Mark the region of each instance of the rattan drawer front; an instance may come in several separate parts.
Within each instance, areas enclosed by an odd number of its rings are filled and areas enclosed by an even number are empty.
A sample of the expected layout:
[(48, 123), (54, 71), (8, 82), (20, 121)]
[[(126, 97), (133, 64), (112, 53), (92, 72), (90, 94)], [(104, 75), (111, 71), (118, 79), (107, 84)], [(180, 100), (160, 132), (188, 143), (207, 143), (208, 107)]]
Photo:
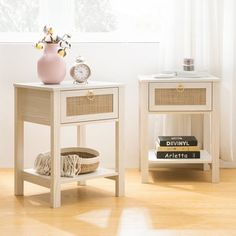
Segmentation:
[(155, 89), (155, 105), (206, 105), (206, 89), (204, 88), (188, 88), (182, 91), (178, 91), (177, 89), (166, 89), (160, 88), (162, 89)]
[(67, 97), (66, 100), (66, 110), (67, 116), (73, 116), (84, 115), (102, 113), (112, 113), (113, 111), (113, 97), (112, 93), (107, 95), (95, 95), (92, 100), (90, 98), (89, 100), (87, 96), (83, 96), (77, 97), (79, 96), (71, 97)]
[(61, 123), (72, 122), (80, 122), (86, 120), (86, 121), (90, 120), (111, 119), (118, 117), (118, 88), (110, 88), (106, 89), (96, 89), (88, 90), (70, 91), (66, 91), (61, 93)]
[(211, 83), (149, 83), (149, 111), (162, 111), (183, 110), (183, 111), (190, 110), (211, 110)]

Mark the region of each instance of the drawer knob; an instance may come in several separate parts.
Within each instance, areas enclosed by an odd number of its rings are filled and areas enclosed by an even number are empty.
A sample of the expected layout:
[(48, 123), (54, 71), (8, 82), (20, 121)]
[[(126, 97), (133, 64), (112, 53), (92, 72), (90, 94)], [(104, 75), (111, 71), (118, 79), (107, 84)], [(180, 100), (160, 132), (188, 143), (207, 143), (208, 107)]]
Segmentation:
[(178, 93), (183, 93), (184, 91), (184, 86), (181, 84), (180, 83), (176, 89)]
[(93, 90), (89, 90), (87, 94), (87, 99), (90, 101), (94, 101), (95, 97)]

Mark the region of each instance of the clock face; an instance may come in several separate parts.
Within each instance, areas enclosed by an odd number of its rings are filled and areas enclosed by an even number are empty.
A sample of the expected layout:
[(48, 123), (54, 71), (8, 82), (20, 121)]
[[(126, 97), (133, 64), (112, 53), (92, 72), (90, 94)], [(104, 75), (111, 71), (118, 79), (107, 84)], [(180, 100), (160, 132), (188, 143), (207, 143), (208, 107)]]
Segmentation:
[(72, 73), (72, 76), (76, 81), (81, 82), (85, 82), (87, 80), (91, 73), (90, 68), (85, 64), (79, 64), (75, 66)]

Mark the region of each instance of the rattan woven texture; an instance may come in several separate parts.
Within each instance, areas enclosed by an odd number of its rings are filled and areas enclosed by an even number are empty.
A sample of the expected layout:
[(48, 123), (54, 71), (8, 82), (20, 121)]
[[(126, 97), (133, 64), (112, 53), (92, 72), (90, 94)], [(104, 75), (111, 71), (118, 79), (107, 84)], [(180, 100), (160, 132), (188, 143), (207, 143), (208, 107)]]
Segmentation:
[(95, 95), (92, 100), (88, 99), (88, 96), (84, 96), (68, 97), (66, 101), (67, 112), (67, 116), (90, 115), (89, 114), (109, 113), (113, 112), (113, 95), (111, 94), (107, 94), (105, 95)]
[(155, 105), (206, 105), (206, 89), (204, 88), (186, 88), (182, 91), (178, 91), (178, 90), (174, 88), (169, 89), (165, 88), (158, 88), (156, 89), (155, 90)]
[[(95, 171), (98, 167), (99, 166), (99, 162), (94, 162), (96, 163), (92, 163), (88, 164), (82, 163), (80, 167), (80, 171), (79, 174), (87, 173)], [(82, 151), (72, 151), (70, 152), (62, 152), (62, 156), (73, 155), (77, 155), (84, 159), (90, 158), (94, 158), (97, 156), (95, 155), (94, 154)], [(75, 166), (76, 169), (79, 169), (77, 168), (79, 167)], [(78, 163), (77, 164), (78, 166)]]

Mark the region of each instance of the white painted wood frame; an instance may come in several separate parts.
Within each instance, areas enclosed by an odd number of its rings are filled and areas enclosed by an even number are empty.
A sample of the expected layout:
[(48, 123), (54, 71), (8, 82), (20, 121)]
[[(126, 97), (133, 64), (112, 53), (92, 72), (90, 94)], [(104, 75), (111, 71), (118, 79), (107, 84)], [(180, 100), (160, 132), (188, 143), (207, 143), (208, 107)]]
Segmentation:
[[(139, 131), (140, 135), (139, 139), (141, 176), (142, 182), (147, 184), (149, 181), (149, 166), (154, 164), (203, 164), (205, 170), (207, 170), (210, 164), (211, 168), (212, 183), (218, 183), (220, 178), (219, 175), (219, 78), (214, 77), (196, 78), (159, 78), (155, 79), (150, 76), (140, 76), (139, 79)], [(149, 150), (148, 146), (149, 129), (148, 131), (149, 123), (149, 116), (153, 114), (204, 114), (204, 150), (201, 150), (200, 159), (157, 159), (154, 150)], [(175, 88), (180, 84), (187, 88), (206, 88), (206, 104), (202, 106), (195, 105), (191, 106), (170, 105), (160, 106), (154, 104), (154, 90), (157, 88)]]
[[(124, 125), (124, 89), (123, 84), (102, 82), (94, 82), (82, 85), (78, 85), (71, 83), (64, 82), (59, 85), (45, 85), (40, 83), (14, 84), (15, 88), (15, 195), (24, 195), (24, 181), (26, 181), (46, 187), (50, 189), (50, 207), (55, 208), (61, 206), (61, 184), (73, 182), (77, 182), (81, 185), (85, 184), (86, 180), (103, 177), (115, 180), (115, 196), (124, 196), (124, 139), (123, 135)], [(115, 158), (115, 169), (106, 169), (101, 166), (94, 172), (86, 174), (82, 174), (73, 178), (60, 177), (60, 127), (64, 125), (73, 125), (77, 126), (77, 145), (82, 146), (86, 145), (86, 124), (95, 123), (100, 122), (115, 122), (115, 141), (116, 145)], [(50, 126), (50, 136), (52, 160), (52, 176), (47, 176), (40, 175), (33, 169), (24, 169), (24, 121)], [(63, 101), (64, 95), (72, 94), (82, 94), (91, 89), (96, 91), (100, 94), (112, 93), (114, 97), (113, 101), (114, 102), (112, 116), (103, 116), (101, 120), (100, 114), (94, 114), (92, 121), (87, 115), (87, 119), (78, 117), (75, 123), (70, 120), (66, 122), (62, 117), (63, 112), (60, 110), (66, 110), (65, 105)]]

